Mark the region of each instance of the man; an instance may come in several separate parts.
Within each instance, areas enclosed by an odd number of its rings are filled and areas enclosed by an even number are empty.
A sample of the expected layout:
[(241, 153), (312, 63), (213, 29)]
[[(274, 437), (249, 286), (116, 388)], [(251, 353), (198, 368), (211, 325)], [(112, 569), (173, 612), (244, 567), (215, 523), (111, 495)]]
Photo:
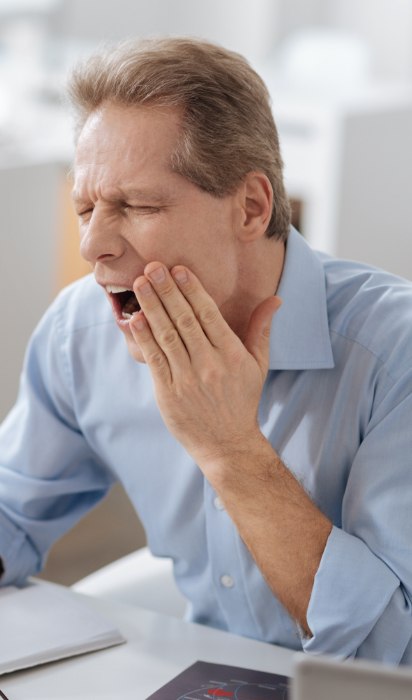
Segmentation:
[(73, 285), (57, 299), (37, 329), (28, 350), (19, 399), (0, 433), (0, 549), (4, 568), (2, 583), (21, 580), (39, 569), (50, 545), (105, 494), (115, 479), (121, 479), (143, 522), (152, 552), (173, 557), (177, 582), (190, 603), (189, 619), (297, 649), (405, 663), (412, 662), (412, 583), (410, 486), (412, 357), (412, 284), (360, 264), (336, 261), (312, 251), (295, 230), (289, 231), (289, 209), (282, 181), (278, 141), (264, 84), (241, 57), (209, 44), (185, 39), (171, 39), (139, 45), (129, 44), (91, 59), (72, 76), (71, 97), (77, 111), (77, 137), (73, 197), (80, 224), (81, 251), (95, 275)]

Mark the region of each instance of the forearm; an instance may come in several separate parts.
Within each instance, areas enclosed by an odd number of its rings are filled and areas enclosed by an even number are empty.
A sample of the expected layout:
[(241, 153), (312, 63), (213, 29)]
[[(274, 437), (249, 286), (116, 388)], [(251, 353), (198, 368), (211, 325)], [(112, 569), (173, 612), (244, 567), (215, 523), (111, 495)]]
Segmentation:
[(242, 444), (241, 450), (233, 450), (232, 454), (216, 460), (211, 464), (201, 466), (207, 477), (218, 494), (271, 589), (292, 616), (307, 634), (311, 635), (306, 616), (314, 580), (327, 540), (333, 525), (313, 503), (299, 483), (285, 466), (266, 439), (260, 434), (251, 444)]

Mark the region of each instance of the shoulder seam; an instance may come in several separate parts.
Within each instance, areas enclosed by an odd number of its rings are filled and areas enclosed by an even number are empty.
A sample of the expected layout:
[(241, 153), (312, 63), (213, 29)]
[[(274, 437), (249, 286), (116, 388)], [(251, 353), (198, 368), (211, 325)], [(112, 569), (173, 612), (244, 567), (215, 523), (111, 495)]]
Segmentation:
[(394, 385), (398, 379), (394, 377), (388, 368), (386, 362), (377, 354), (369, 347), (365, 345), (360, 341), (356, 338), (338, 331), (331, 327), (329, 332), (339, 337), (354, 344), (361, 348), (366, 352), (373, 356), (385, 371), (389, 379), (390, 379)]

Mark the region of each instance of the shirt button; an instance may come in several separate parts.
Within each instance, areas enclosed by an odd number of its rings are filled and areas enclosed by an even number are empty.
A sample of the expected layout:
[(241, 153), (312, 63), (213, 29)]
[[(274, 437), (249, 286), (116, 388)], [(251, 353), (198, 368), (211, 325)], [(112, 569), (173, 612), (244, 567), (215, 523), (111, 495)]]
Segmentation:
[(234, 579), (229, 574), (225, 574), (221, 576), (220, 581), (222, 585), (226, 588), (232, 588), (235, 584)]
[(222, 502), (218, 496), (216, 496), (213, 502), (216, 509), (220, 511), (224, 510), (224, 506)]

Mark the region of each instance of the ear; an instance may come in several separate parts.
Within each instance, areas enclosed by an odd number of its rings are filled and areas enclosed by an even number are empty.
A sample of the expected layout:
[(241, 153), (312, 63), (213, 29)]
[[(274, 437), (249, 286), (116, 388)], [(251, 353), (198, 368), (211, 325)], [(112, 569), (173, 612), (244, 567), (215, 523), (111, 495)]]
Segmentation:
[(238, 190), (238, 198), (239, 212), (240, 216), (238, 230), (238, 239), (244, 241), (252, 241), (264, 235), (269, 224), (272, 213), (273, 201), (273, 190), (268, 178), (263, 172), (249, 172), (244, 179)]

